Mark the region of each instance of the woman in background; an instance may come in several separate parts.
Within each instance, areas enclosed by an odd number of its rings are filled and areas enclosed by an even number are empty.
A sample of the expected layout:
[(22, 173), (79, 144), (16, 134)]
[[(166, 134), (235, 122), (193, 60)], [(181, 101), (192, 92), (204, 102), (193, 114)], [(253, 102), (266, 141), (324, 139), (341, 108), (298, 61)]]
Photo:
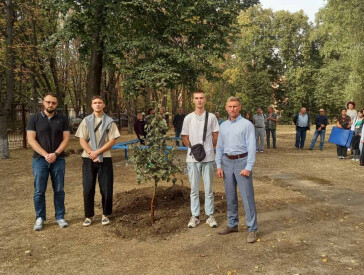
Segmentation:
[(355, 131), (354, 132), (354, 136), (352, 142), (353, 155), (353, 159), (351, 160), (358, 161), (359, 161), (360, 157), (360, 152), (359, 148), (361, 136), (363, 125), (363, 110), (359, 110), (357, 113), (357, 117), (354, 120), (351, 126), (351, 130)]
[[(342, 108), (341, 111), (341, 113), (338, 119), (337, 120), (337, 124), (335, 125), (339, 128), (346, 129), (350, 129), (351, 127), (351, 119), (347, 114), (347, 112), (346, 108)], [(345, 146), (337, 145), (337, 154), (339, 159), (345, 159), (347, 155), (347, 149)]]

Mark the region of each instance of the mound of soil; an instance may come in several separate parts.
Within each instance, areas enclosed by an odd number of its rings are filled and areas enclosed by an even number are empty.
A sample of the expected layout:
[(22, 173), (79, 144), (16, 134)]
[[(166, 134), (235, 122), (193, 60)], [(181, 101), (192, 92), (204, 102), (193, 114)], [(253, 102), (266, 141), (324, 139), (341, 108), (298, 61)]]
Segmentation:
[[(170, 235), (187, 230), (187, 224), (190, 217), (190, 189), (179, 185), (175, 185), (170, 187), (166, 187), (162, 186), (158, 187), (154, 205), (155, 205), (155, 224), (151, 225), (150, 214), (150, 205), (153, 192), (153, 187), (149, 187), (140, 189), (134, 189), (130, 191), (119, 193), (114, 196), (114, 209), (115, 219), (109, 229), (118, 236), (130, 239), (135, 238), (143, 240), (150, 238), (166, 238)], [(215, 213), (221, 213), (226, 211), (226, 202), (222, 193), (215, 193)], [(203, 212), (204, 197), (204, 193), (200, 192), (201, 209)]]

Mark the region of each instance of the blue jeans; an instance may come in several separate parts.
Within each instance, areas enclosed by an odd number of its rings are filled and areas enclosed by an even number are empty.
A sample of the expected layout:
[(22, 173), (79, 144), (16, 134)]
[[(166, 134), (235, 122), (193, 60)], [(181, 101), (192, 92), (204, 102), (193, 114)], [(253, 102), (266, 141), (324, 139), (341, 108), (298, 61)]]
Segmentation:
[(209, 162), (187, 162), (187, 167), (191, 190), (190, 198), (191, 200), (191, 212), (193, 216), (199, 216), (200, 214), (199, 186), (200, 180), (200, 173), (202, 173), (205, 195), (205, 214), (209, 216), (214, 213), (214, 203), (213, 184), (214, 170), (213, 165), (213, 161)]
[(273, 144), (273, 148), (276, 148), (276, 130), (274, 129), (266, 129), (266, 134), (267, 144), (267, 148), (270, 148), (270, 133), (272, 133)]
[(310, 147), (312, 150), (314, 147), (317, 139), (319, 135), (320, 137), (320, 143), (319, 147), (322, 151), (323, 148), (325, 136), (325, 130), (321, 130), (320, 132), (317, 130), (316, 130), (313, 137)]
[(32, 169), (33, 167), (34, 183), (34, 203), (36, 215), (36, 219), (40, 217), (44, 220), (46, 220), (46, 204), (45, 195), (47, 187), (48, 180), (49, 174), (51, 177), (52, 185), (54, 193), (54, 198), (55, 216), (56, 220), (64, 218), (65, 212), (65, 207), (64, 203), (65, 199), (64, 185), (65, 165), (65, 158), (59, 157), (54, 163), (50, 164), (43, 158), (33, 158)]
[(306, 137), (307, 127), (297, 127), (296, 130), (296, 140), (295, 147), (298, 148), (300, 147), (302, 149), (304, 146), (305, 141)]
[(247, 157), (234, 160), (229, 159), (224, 155), (222, 160), (224, 175), (224, 181), (228, 211), (227, 215), (228, 221), (228, 227), (234, 227), (238, 226), (239, 221), (238, 208), (237, 185), (238, 186), (242, 199), (244, 205), (246, 224), (248, 228), (248, 231), (257, 231), (258, 226), (257, 223), (257, 215), (254, 194), (253, 181), (251, 172), (249, 177), (241, 176), (240, 173), (247, 165)]

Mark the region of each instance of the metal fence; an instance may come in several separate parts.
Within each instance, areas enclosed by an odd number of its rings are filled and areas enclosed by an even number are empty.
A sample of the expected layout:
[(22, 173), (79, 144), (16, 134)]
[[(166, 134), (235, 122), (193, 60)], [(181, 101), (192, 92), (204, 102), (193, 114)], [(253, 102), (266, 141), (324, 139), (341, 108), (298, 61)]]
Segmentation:
[(29, 118), (29, 110), (26, 104), (13, 104), (10, 114), (8, 117), (8, 140), (10, 149), (21, 148), (26, 148), (27, 144), (26, 139), (26, 124)]

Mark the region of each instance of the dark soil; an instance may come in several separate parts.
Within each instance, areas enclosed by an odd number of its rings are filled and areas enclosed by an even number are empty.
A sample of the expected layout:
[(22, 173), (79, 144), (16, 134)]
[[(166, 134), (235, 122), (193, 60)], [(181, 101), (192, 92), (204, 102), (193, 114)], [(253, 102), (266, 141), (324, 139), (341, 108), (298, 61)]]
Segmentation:
[[(159, 238), (168, 239), (168, 236), (184, 231), (188, 230), (187, 225), (190, 215), (190, 189), (183, 186), (175, 185), (170, 187), (160, 186), (157, 190), (155, 201), (155, 224), (151, 225), (150, 212), (150, 205), (153, 192), (153, 187), (149, 187), (140, 189), (135, 189), (114, 195), (114, 206), (115, 220), (110, 227), (110, 230), (120, 237), (129, 239), (136, 238), (140, 240), (144, 240), (148, 238)], [(215, 193), (215, 213), (221, 213), (226, 211), (226, 202), (222, 193)], [(200, 191), (201, 210), (204, 210), (204, 193)], [(201, 223), (207, 217), (201, 216)]]

